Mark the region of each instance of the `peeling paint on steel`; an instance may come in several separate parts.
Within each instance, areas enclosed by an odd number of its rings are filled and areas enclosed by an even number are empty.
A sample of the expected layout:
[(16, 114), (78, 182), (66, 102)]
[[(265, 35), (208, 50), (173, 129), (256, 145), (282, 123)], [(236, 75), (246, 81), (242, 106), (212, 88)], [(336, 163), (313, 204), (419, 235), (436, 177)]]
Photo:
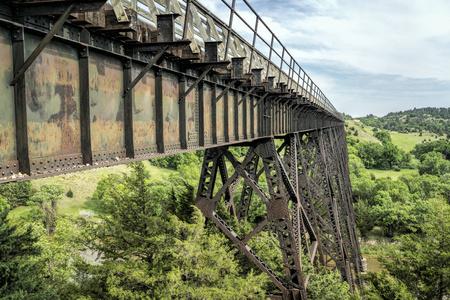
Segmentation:
[(251, 99), (255, 100), (253, 96), (250, 96), (248, 101), (246, 103), (246, 129), (247, 137), (248, 139), (251, 135), (251, 122), (252, 122), (250, 113), (252, 108), (252, 103)]
[[(156, 133), (155, 124), (156, 120), (155, 115), (156, 111), (155, 104), (155, 75), (153, 70), (147, 71), (147, 73), (136, 86), (133, 91), (133, 103), (132, 107), (133, 113), (133, 133), (135, 150), (137, 155), (150, 154), (156, 152)], [(135, 79), (144, 67), (133, 67), (132, 76)]]
[(0, 101), (1, 105), (0, 118), (0, 167), (4, 162), (17, 159), (16, 158), (15, 125), (14, 110), (14, 89), (8, 84), (13, 77), (12, 54), (12, 50), (11, 37), (9, 31), (1, 27), (0, 28), (0, 61), (1, 59), (0, 68)]
[(212, 112), (211, 114), (212, 108), (212, 103), (211, 99), (212, 95), (212, 90), (210, 86), (205, 84), (204, 87), (203, 107), (204, 109), (204, 139), (205, 145), (208, 145), (212, 143)]
[[(239, 139), (243, 139), (243, 130), (244, 126), (243, 115), (243, 110), (244, 102), (249, 101), (246, 99), (244, 99), (241, 103), (236, 109), (238, 109), (238, 123), (237, 121), (238, 127), (238, 131)], [(245, 95), (240, 93), (238, 96), (238, 102)]]
[[(194, 92), (189, 93), (185, 100), (186, 106), (186, 120), (187, 124), (186, 128), (187, 132), (186, 135), (187, 137), (188, 147), (193, 147), (198, 146), (198, 129), (195, 124), (199, 122), (196, 120), (197, 116), (196, 115), (196, 97), (198, 93), (196, 88)], [(193, 81), (189, 83), (193, 85)]]
[[(224, 102), (222, 98), (216, 105), (216, 125), (217, 139), (218, 143), (220, 143), (224, 141)], [(223, 90), (224, 89), (218, 88), (216, 88), (216, 98), (220, 95)]]
[(179, 114), (178, 95), (179, 87), (178, 76), (169, 73), (165, 73), (163, 79), (163, 110), (164, 130), (163, 128), (164, 136), (164, 142), (165, 146), (170, 148), (175, 147), (179, 144)]
[[(80, 110), (79, 89), (79, 71), (77, 50), (70, 46), (56, 42), (50, 42), (30, 68), (26, 74), (27, 117), (28, 127), (28, 138), (30, 159), (42, 157), (48, 157), (79, 153), (81, 152), (80, 127), (79, 114)], [(26, 35), (26, 52), (29, 56), (41, 41), (38, 37)]]
[(102, 54), (92, 53), (89, 65), (90, 81), (91, 134), (92, 152), (113, 151), (123, 151), (124, 145), (124, 101), (122, 97), (123, 91), (123, 69), (121, 61)]
[(235, 140), (234, 127), (234, 111), (235, 107), (234, 100), (234, 93), (233, 91), (229, 91), (228, 94), (228, 131), (229, 141), (233, 141)]

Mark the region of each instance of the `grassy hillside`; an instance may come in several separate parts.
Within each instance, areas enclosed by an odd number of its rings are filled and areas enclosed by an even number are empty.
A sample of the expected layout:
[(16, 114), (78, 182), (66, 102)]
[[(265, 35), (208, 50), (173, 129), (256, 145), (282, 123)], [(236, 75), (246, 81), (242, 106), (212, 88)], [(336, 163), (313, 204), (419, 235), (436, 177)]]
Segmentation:
[[(416, 144), (422, 143), (422, 141), (433, 141), (438, 139), (435, 134), (428, 132), (423, 132), (421, 136), (419, 133), (401, 133), (393, 131), (390, 131), (391, 138), (394, 145), (407, 152), (411, 151)], [(378, 143), (381, 144), (379, 140), (374, 137), (373, 127), (365, 125), (358, 119), (346, 120), (346, 131), (352, 135), (352, 137), (362, 142)], [(364, 171), (369, 174), (372, 173), (378, 178), (389, 177), (395, 181), (400, 176), (408, 174), (418, 174), (418, 169), (403, 169), (399, 171), (387, 170), (368, 169)], [(416, 165), (420, 162), (413, 155), (412, 163)], [(357, 135), (355, 135), (357, 130)]]
[[(401, 149), (408, 152), (412, 150), (416, 144), (420, 143), (425, 140), (430, 141), (437, 140), (436, 136), (437, 135), (429, 132), (423, 132), (421, 137), (419, 133), (401, 133), (390, 131), (390, 133), (393, 144), (397, 146)], [(349, 125), (345, 128), (347, 132), (351, 132), (353, 137), (363, 142), (382, 143), (373, 136), (373, 131), (374, 127), (364, 125), (364, 124), (357, 119), (353, 120), (348, 120), (344, 121)], [(354, 136), (355, 130), (358, 130), (358, 136)], [(354, 126), (354, 130), (350, 129)]]
[[(64, 194), (58, 206), (59, 213), (69, 215), (75, 215), (84, 210), (89, 211), (95, 211), (95, 203), (89, 200), (97, 186), (98, 181), (104, 178), (109, 174), (116, 174), (127, 173), (131, 170), (125, 165), (118, 165), (109, 167), (99, 168), (67, 174), (33, 180), (32, 183), (35, 188), (39, 188), (41, 185), (48, 184), (57, 184), (62, 186), (67, 191), (72, 189), (73, 195), (71, 199)], [(157, 178), (166, 178), (171, 174), (176, 173), (175, 170), (156, 167), (151, 165), (148, 161), (144, 161), (145, 166), (149, 171), (152, 177)], [(11, 216), (18, 216), (26, 213), (32, 208), (28, 207), (18, 207), (11, 212)]]

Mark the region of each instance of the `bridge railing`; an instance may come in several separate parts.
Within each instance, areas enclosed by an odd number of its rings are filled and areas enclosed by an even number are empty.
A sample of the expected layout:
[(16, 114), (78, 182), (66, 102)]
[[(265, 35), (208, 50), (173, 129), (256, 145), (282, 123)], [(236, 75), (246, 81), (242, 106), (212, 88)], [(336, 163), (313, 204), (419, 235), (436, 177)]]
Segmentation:
[[(200, 53), (204, 48), (205, 42), (214, 41), (222, 42), (219, 46), (218, 55), (221, 60), (226, 60), (233, 57), (245, 57), (244, 64), (244, 70), (250, 73), (252, 69), (258, 68), (262, 69), (262, 78), (275, 77), (275, 82), (286, 85), (288, 89), (308, 99), (313, 103), (337, 115), (338, 112), (321, 90), (304, 70), (269, 27), (248, 2), (247, 0), (239, 0), (238, 6), (235, 0), (228, 1), (222, 0), (221, 15), (229, 17), (228, 25), (199, 2), (194, 0), (110, 0), (113, 4), (120, 5), (137, 11), (139, 19), (146, 21), (156, 27), (157, 15), (175, 13), (181, 16), (175, 20), (176, 27), (175, 32), (178, 39), (187, 39), (191, 40), (190, 48), (193, 53)], [(247, 37), (251, 42), (242, 37), (237, 31), (247, 33)], [(254, 21), (254, 25), (249, 24), (249, 20)]]

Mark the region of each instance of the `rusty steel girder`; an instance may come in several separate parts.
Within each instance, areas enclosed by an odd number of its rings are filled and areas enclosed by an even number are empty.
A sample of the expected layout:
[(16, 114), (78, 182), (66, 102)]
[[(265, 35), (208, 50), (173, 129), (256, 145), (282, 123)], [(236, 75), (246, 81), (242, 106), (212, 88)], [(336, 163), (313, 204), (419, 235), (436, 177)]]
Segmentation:
[[(197, 195), (196, 206), (226, 234), (238, 249), (244, 253), (261, 271), (265, 272), (279, 289), (283, 299), (307, 299), (307, 289), (309, 277), (302, 269), (302, 257), (308, 257), (312, 263), (324, 265), (330, 270), (336, 269), (349, 284), (352, 293), (359, 284), (359, 275), (361, 271), (361, 257), (356, 231), (347, 163), (346, 141), (343, 126), (336, 126), (318, 130), (289, 134), (276, 138), (282, 141), (280, 148), (276, 149), (274, 138), (257, 140), (243, 145), (248, 146), (248, 152), (241, 163), (226, 147), (210, 148), (205, 153)], [(252, 193), (260, 197), (265, 205), (267, 214), (265, 219), (255, 226), (253, 230), (245, 236), (240, 237), (224, 220), (224, 216), (219, 216), (216, 210), (219, 201), (224, 201), (227, 207), (234, 207), (228, 210), (229, 215), (242, 221), (248, 217)], [(278, 238), (285, 274), (278, 274), (251, 249), (248, 242), (265, 228), (270, 231)], [(264, 173), (267, 183), (267, 188), (263, 189), (258, 182), (258, 178)], [(221, 176), (222, 187), (215, 189), (218, 172)], [(231, 165), (232, 175), (228, 176), (225, 161)], [(240, 197), (233, 197), (237, 191), (241, 193)], [(236, 212), (234, 201), (239, 201)]]
[[(342, 118), (330, 102), (285, 48), (273, 46), (273, 40), (278, 40), (257, 13), (244, 1), (256, 20), (255, 27), (250, 27), (254, 41), (245, 41), (233, 27), (233, 18), (246, 22), (236, 8), (236, 1), (221, 1), (230, 14), (229, 23), (223, 22), (196, 0), (113, 0), (111, 6), (104, 0), (6, 0), (0, 2), (0, 182), (17, 181), (112, 165), (206, 148), (196, 204), (234, 243), (240, 250), (271, 278), (286, 299), (305, 299), (309, 276), (302, 270), (302, 256), (340, 272), (353, 291), (358, 283), (358, 275), (362, 268), (351, 197), (346, 141)], [(259, 196), (266, 206), (267, 216), (245, 237), (239, 237), (215, 211), (218, 201), (224, 201), (229, 214), (241, 221), (248, 218), (253, 196)], [(269, 228), (279, 241), (285, 275), (275, 273), (249, 246), (248, 242), (265, 228)], [(263, 54), (255, 45), (256, 38), (261, 38), (260, 29), (270, 33), (269, 54)], [(244, 145), (250, 148), (242, 163), (228, 151), (228, 145)], [(215, 194), (214, 188), (218, 171), (223, 184)], [(259, 182), (263, 174), (267, 181), (267, 190), (260, 187)], [(271, 60), (272, 56), (282, 58), (280, 67)], [(276, 150), (274, 139), (281, 139), (281, 146)], [(234, 172), (230, 177), (228, 167), (231, 163)]]
[[(341, 124), (343, 120), (320, 90), (283, 47), (284, 63), (290, 67), (287, 73), (269, 59), (273, 55), (281, 55), (271, 46), (269, 58), (259, 52), (254, 43), (244, 40), (235, 30), (231, 21), (227, 26), (197, 1), (123, 0), (111, 1), (112, 5), (105, 4), (106, 0), (28, 0), (24, 1), (6, 0), (0, 2), (0, 76), (2, 112), (0, 116), (0, 182), (17, 181), (173, 154), (198, 149), (202, 149)], [(252, 9), (260, 27), (252, 29), (255, 38), (258, 34), (258, 30), (267, 26)], [(229, 10), (231, 16), (242, 18), (238, 11), (223, 1), (224, 8)], [(241, 205), (240, 210), (245, 210), (246, 205)]]

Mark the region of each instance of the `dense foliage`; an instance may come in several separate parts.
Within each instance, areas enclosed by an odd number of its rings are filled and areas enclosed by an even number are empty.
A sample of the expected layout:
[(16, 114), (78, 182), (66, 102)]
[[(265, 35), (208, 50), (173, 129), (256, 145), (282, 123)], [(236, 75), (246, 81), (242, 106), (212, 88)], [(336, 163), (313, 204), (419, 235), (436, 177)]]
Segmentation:
[[(57, 208), (63, 194), (74, 195), (56, 185), (43, 185), (36, 191), (29, 182), (0, 185), (0, 295), (5, 299), (220, 299), (262, 298), (265, 291), (276, 291), (270, 280), (211, 223), (206, 221), (194, 206), (194, 193), (200, 173), (202, 151), (198, 151), (156, 159), (151, 164), (177, 170), (178, 174), (165, 178), (151, 176), (141, 163), (133, 164), (130, 174), (112, 175), (100, 180), (92, 198), (97, 213), (96, 220), (59, 215)], [(418, 144), (411, 153), (421, 162), (415, 167), (411, 162), (411, 155), (393, 145), (389, 132), (375, 129), (374, 135), (381, 143), (360, 142), (355, 128), (348, 137), (349, 162), (357, 226), (361, 237), (370, 236), (375, 229), (382, 232), (384, 237), (395, 240), (395, 247), (390, 247), (389, 260), (383, 259), (385, 272), (367, 274), (363, 299), (445, 299), (449, 294), (449, 265), (450, 143), (444, 140)], [(339, 274), (313, 265), (303, 257), (305, 277), (309, 273), (308, 299), (359, 299), (359, 295), (349, 296), (347, 283), (341, 283)], [(278, 239), (271, 230), (264, 230), (249, 241), (249, 246), (281, 277), (285, 276)], [(220, 203), (216, 212), (243, 237), (265, 218), (265, 204), (255, 194), (252, 199), (248, 222), (238, 222)], [(419, 174), (401, 174), (397, 180), (379, 178), (366, 169), (399, 169), (418, 168)], [(10, 207), (31, 205), (31, 213), (19, 221), (7, 218)], [(244, 156), (247, 149), (235, 146), (231, 150), (235, 156)], [(267, 189), (264, 173), (259, 179), (259, 184), (263, 189)], [(97, 261), (85, 260), (87, 252), (99, 257)], [(235, 196), (239, 199), (239, 190)]]
[(425, 108), (422, 108), (390, 113), (382, 117), (377, 117), (373, 115), (369, 115), (360, 119), (360, 121), (366, 125), (392, 131), (396, 131), (405, 133), (412, 132), (417, 132), (428, 131), (436, 134), (440, 136), (445, 135), (450, 136), (450, 108), (434, 108), (429, 107)]
[(33, 259), (33, 258), (41, 254), (42, 250), (37, 244), (38, 239), (33, 234), (31, 226), (24, 226), (21, 224), (14, 224), (7, 218), (10, 208), (5, 198), (0, 195), (0, 296), (4, 299), (54, 299), (57, 295), (56, 291), (49, 283), (44, 281), (43, 271), (45, 271), (45, 267)]
[(392, 143), (391, 138), (389, 133), (385, 131), (379, 131), (374, 134), (382, 143), (361, 142), (357, 139), (351, 136), (347, 136), (348, 148), (349, 154), (354, 154), (359, 158), (364, 165), (365, 168), (372, 169), (389, 169), (400, 170), (400, 168), (411, 168), (411, 154), (400, 149)]

